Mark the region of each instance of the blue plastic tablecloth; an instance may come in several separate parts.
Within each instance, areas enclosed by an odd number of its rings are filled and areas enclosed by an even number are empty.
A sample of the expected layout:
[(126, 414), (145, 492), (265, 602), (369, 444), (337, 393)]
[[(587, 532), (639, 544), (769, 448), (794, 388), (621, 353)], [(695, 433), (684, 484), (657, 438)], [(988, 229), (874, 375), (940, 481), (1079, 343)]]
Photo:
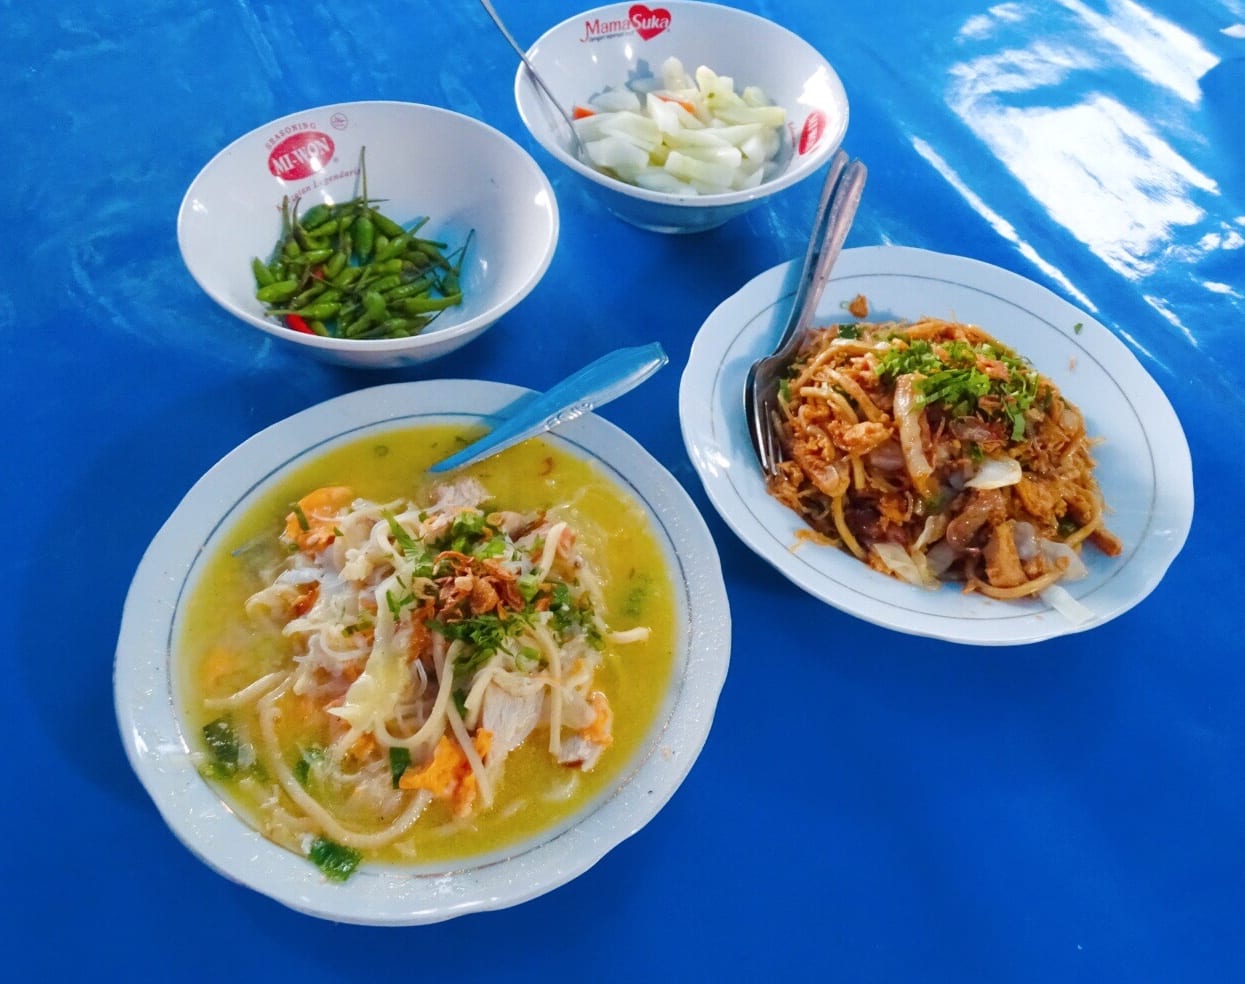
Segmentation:
[[(9, 674), (3, 694), (6, 776), (0, 820), (6, 966), (28, 967), (33, 979), (539, 980), (770, 979), (807, 974), (838, 980), (1228, 981), (1245, 976), (1245, 664), (1241, 634), (1245, 288), (1245, 6), (1238, 0), (1018, 0), (825, 4), (816, 0), (735, 3), (800, 33), (836, 65), (852, 103), (846, 147), (870, 165), (869, 187), (847, 245), (902, 244), (973, 257), (1033, 278), (1092, 314), (1128, 345), (1172, 401), (1192, 446), (1197, 503), (1190, 540), (1157, 590), (1129, 613), (1094, 631), (1017, 649), (971, 648), (896, 634), (851, 618), (802, 594), (743, 546), (710, 506), (680, 438), (676, 404), (680, 370), (704, 317), (752, 276), (801, 253), (820, 180), (807, 181), (718, 230), (686, 238), (644, 233), (609, 216), (526, 135), (513, 104), (514, 58), (476, 3), (126, 1), (35, 5), (2, 0), (0, 126), (6, 163), (0, 200), (0, 370), (4, 394), (0, 634)], [(734, 620), (731, 670), (705, 751), (660, 815), (579, 879), (523, 906), (414, 929), (352, 928), (303, 916), (211, 872), (172, 836), (127, 764), (113, 715), (111, 673), (123, 599), (142, 552), (186, 491), (220, 457), (261, 428), (326, 398), (379, 383), (455, 374), (543, 388), (610, 348), (661, 340), (673, 365), (601, 413), (630, 433), (679, 479), (703, 512), (720, 549)], [(190, 179), (226, 143), (268, 120), (313, 105), (374, 98), (434, 103), (472, 115), (516, 138), (550, 174), (561, 206), (561, 241), (549, 272), (532, 294), (489, 333), (445, 361), (414, 369), (368, 372), (313, 364), (229, 317), (190, 280), (178, 252), (173, 218)], [(499, 3), (515, 35), (528, 41), (581, 8), (562, 1)]]

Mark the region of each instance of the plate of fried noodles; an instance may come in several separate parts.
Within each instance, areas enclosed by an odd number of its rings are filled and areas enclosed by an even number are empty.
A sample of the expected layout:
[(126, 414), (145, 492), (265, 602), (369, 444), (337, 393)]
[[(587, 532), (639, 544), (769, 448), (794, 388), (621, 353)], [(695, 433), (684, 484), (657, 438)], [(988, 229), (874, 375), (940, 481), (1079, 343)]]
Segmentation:
[(1099, 626), (1135, 606), (1153, 590), (1186, 541), (1194, 507), (1188, 443), (1169, 400), (1127, 347), (1091, 316), (1022, 276), (970, 259), (910, 248), (885, 246), (848, 249), (839, 258), (810, 330), (780, 384), (772, 421), (784, 458), (776, 476), (762, 474), (744, 416), (743, 387), (750, 364), (773, 351), (794, 293), (798, 264), (784, 263), (754, 278), (711, 313), (696, 338), (680, 386), (680, 412), (685, 445), (714, 506), (745, 544), (805, 591), (848, 614), (897, 631), (967, 644), (1004, 645), (1031, 643)]
[(127, 596), (116, 653), (113, 694), (120, 733), (132, 766), (173, 834), (214, 871), (297, 911), (341, 923), (412, 926), (522, 903), (579, 876), (655, 816), (687, 776), (707, 737), (730, 657), (730, 615), (718, 555), (706, 524), (680, 484), (624, 432), (592, 413), (466, 468), (433, 475), (430, 466), (475, 438), (530, 391), (496, 382), (439, 380), (378, 386), (328, 400), (264, 429), (221, 459), (187, 493), (144, 553)]

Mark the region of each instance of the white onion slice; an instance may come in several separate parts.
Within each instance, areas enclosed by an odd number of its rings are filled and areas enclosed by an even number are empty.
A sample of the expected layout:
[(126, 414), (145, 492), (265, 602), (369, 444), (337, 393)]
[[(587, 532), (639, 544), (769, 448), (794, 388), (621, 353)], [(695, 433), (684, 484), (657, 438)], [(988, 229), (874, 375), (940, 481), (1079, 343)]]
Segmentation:
[[(900, 579), (910, 584), (932, 590), (939, 587), (940, 583), (924, 563), (918, 564), (912, 555), (899, 544), (884, 542), (873, 544), (872, 548), (884, 565)], [(923, 562), (925, 555), (918, 555)]]
[(1068, 591), (1056, 583), (1040, 592), (1040, 597), (1069, 621), (1075, 625), (1086, 625), (1094, 620), (1096, 616), (1093, 611), (1073, 597)]
[(668, 58), (661, 68), (662, 89), (634, 84), (596, 94), (585, 107), (591, 112), (573, 122), (592, 164), (626, 182), (657, 191), (686, 195), (713, 194), (752, 189), (761, 184), (782, 146), (782, 133), (787, 121), (784, 108), (771, 104), (763, 91), (753, 85), (736, 94), (733, 80), (701, 65), (691, 78), (677, 58)]
[(982, 489), (996, 489), (1018, 484), (1022, 476), (1022, 468), (1017, 460), (1008, 456), (986, 458), (973, 476), (964, 484), (968, 487)]
[(1038, 543), (1041, 553), (1048, 561), (1058, 566), (1060, 561), (1066, 561), (1062, 580), (1078, 580), (1088, 575), (1088, 569), (1077, 551), (1063, 543), (1042, 539)]

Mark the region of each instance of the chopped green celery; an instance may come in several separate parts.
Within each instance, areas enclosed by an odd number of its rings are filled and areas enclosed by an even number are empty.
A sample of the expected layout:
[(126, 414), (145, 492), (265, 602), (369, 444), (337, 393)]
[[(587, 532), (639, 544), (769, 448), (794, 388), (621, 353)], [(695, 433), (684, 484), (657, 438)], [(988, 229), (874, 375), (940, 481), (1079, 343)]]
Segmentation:
[(411, 754), (408, 748), (400, 746), (391, 746), (389, 750), (389, 759), (391, 771), (392, 787), (398, 789), (400, 777), (411, 762)]
[(651, 582), (648, 576), (642, 574), (628, 592), (626, 601), (623, 607), (623, 615), (632, 618), (638, 618), (643, 612), (647, 602), (651, 587)]
[(324, 756), (324, 750), (314, 745), (303, 750), (298, 761), (294, 767), (293, 772), (300, 785), (307, 787), (313, 765), (323, 760)]
[(344, 882), (353, 874), (361, 860), (361, 854), (356, 850), (346, 847), (324, 837), (317, 837), (312, 843), (308, 852), (308, 857), (325, 876), (334, 881)]
[(521, 575), (516, 582), (518, 590), (525, 601), (530, 602), (536, 597), (543, 582), (543, 578), (539, 571), (527, 574)]
[(239, 742), (231, 720), (226, 716), (214, 720), (203, 726), (202, 737), (211, 758), (210, 771), (215, 778), (226, 778), (236, 774), (239, 762)]

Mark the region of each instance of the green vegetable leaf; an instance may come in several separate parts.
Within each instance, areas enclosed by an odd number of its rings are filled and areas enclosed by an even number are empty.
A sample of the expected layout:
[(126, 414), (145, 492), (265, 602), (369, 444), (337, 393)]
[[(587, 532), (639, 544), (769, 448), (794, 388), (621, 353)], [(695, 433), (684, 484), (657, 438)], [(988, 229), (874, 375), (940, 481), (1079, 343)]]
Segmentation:
[(307, 787), (313, 765), (324, 759), (324, 750), (314, 745), (303, 750), (293, 770), (296, 779), (303, 788)]
[(545, 665), (545, 661), (538, 649), (524, 646), (515, 657), (515, 666), (518, 671), (525, 673), (532, 673)]
[(389, 760), (391, 772), (392, 785), (395, 789), (399, 787), (399, 781), (404, 771), (411, 764), (411, 754), (408, 748), (400, 746), (390, 746), (389, 751)]
[(386, 605), (395, 621), (400, 619), (402, 609), (414, 602), (414, 598), (413, 594), (409, 593), (401, 597), (396, 596), (393, 592), (387, 590), (385, 595)]
[(543, 578), (539, 572), (533, 572), (519, 577), (515, 583), (521, 596), (529, 603), (535, 599), (540, 589), (543, 582)]
[(455, 673), (464, 674), (473, 672), (488, 661), (498, 650), (507, 638), (514, 636), (526, 625), (526, 614), (511, 612), (504, 619), (495, 613), (489, 612), (456, 621), (445, 621), (430, 619), (427, 623), (429, 629), (452, 641), (460, 641), (466, 643), (466, 651), (457, 657), (454, 667)]
[(1003, 347), (986, 342), (973, 345), (958, 339), (935, 346), (925, 339), (907, 340), (898, 335), (896, 341), (880, 356), (878, 373), (882, 379), (895, 380), (901, 375), (916, 374), (916, 391), (922, 405), (939, 405), (955, 418), (978, 414), (1005, 420), (1011, 424), (1010, 434), (1013, 441), (1022, 440), (1027, 426), (1026, 412), (1040, 399), (1049, 398), (1048, 389), (1043, 386), (1040, 375), (1018, 356)]
[(651, 588), (651, 583), (648, 575), (640, 575), (636, 584), (632, 586), (628, 593), (622, 610), (624, 615), (630, 618), (637, 618), (641, 616), (645, 608)]
[(316, 837), (310, 846), (308, 857), (325, 876), (334, 881), (344, 882), (351, 876), (358, 866), (362, 858), (361, 854), (356, 850), (346, 847), (324, 837)]
[(211, 759), (212, 772), (219, 778), (232, 776), (237, 772), (239, 761), (239, 742), (231, 720), (227, 717), (221, 717), (203, 726), (201, 733)]
[(448, 534), (447, 549), (461, 553), (471, 553), (476, 545), (483, 540), (492, 536), (493, 530), (488, 526), (486, 517), (483, 512), (473, 510), (459, 513), (452, 522)]
[(382, 514), (386, 521), (394, 541), (407, 557), (418, 557), (423, 555), (425, 551), (391, 513), (385, 510)]

